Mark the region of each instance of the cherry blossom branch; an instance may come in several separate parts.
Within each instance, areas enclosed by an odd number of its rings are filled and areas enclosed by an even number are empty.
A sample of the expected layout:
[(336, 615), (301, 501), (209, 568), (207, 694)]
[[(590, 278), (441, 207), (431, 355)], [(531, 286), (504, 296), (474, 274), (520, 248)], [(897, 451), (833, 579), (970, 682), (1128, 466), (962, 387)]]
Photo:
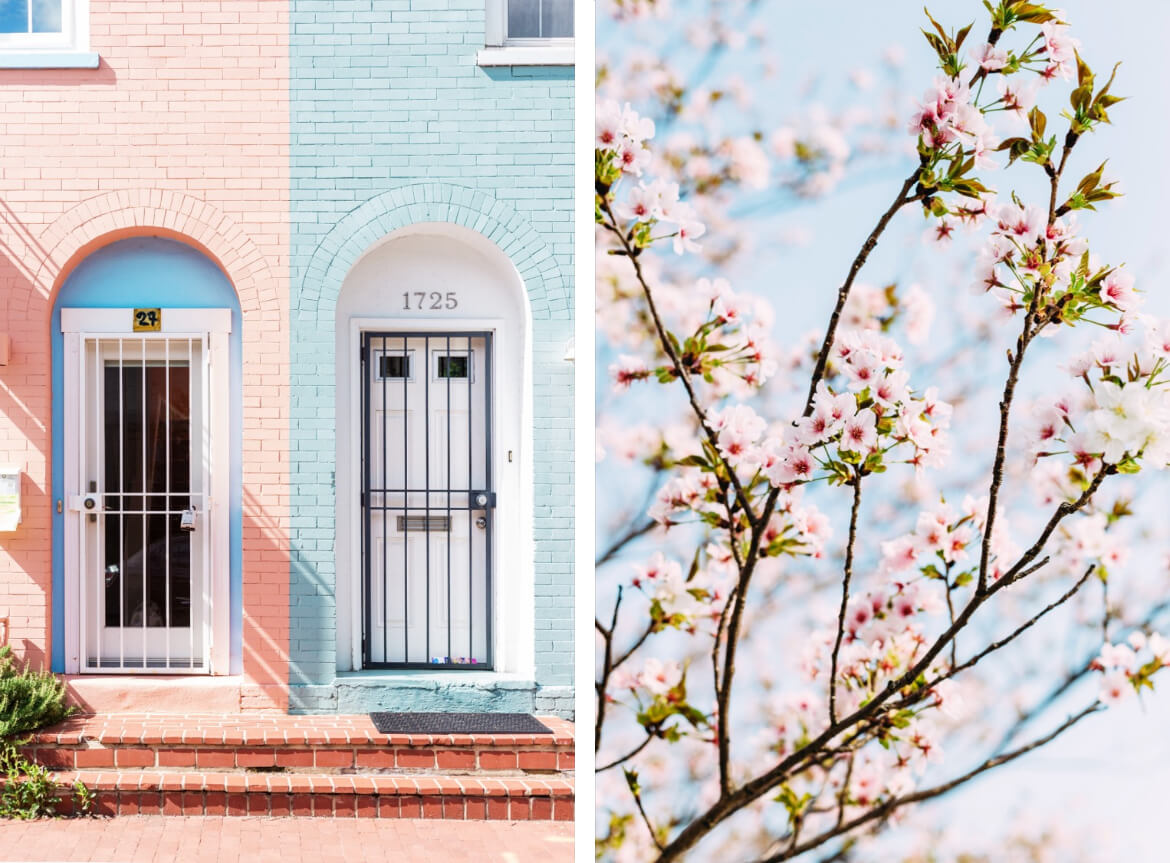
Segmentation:
[(973, 667), (988, 655), (1001, 649), (1013, 641), (1049, 614), (1073, 597), (1084, 585), (1096, 569), (1095, 564), (1088, 567), (1084, 574), (1075, 582), (1073, 586), (1058, 598), (1050, 603), (1007, 636), (991, 644), (964, 662), (953, 667), (943, 674), (926, 684), (924, 688), (929, 689), (969, 668)]
[[(660, 343), (670, 362), (675, 374), (683, 384), (692, 410), (708, 442), (718, 459), (718, 437), (708, 422), (705, 410), (700, 404), (690, 376), (690, 371), (682, 362), (663, 323), (654, 300), (653, 292), (645, 278), (639, 258), (641, 250), (633, 245), (627, 235), (621, 230), (607, 194), (598, 195), (601, 209), (609, 221), (601, 224), (618, 238), (624, 256), (629, 258), (634, 269), (635, 275), (644, 297)], [(724, 463), (728, 480), (735, 490), (737, 501), (745, 512), (751, 512), (750, 502), (734, 468)], [(734, 520), (729, 508), (729, 525)], [(722, 475), (719, 482), (724, 482)]]
[(781, 760), (778, 764), (732, 791), (722, 795), (705, 813), (692, 821), (664, 848), (659, 859), (660, 863), (676, 859), (692, 847), (715, 826), (797, 772), (820, 758), (826, 745), (843, 732), (873, 716), (894, 694), (918, 679), (958, 633), (967, 626), (975, 612), (1001, 590), (1024, 577), (1030, 570), (1026, 568), (1039, 554), (1055, 529), (1063, 519), (1086, 506), (1107, 474), (1116, 471), (1110, 466), (1105, 466), (1075, 502), (1061, 502), (1036, 541), (1004, 575), (983, 593), (975, 592), (954, 621), (910, 668), (850, 715), (833, 723), (816, 737)]
[(845, 625), (854, 558), (854, 554), (861, 497), (861, 475), (859, 470), (852, 480), (853, 493), (848, 538), (846, 546), (841, 599), (839, 610), (835, 643), (832, 652), (829, 682), (829, 714), (830, 724), (836, 723), (836, 696), (839, 654), (845, 631)]
[[(1015, 390), (1026, 350), (1039, 329), (1035, 328), (1042, 292), (1038, 281), (1024, 317), (1021, 332), (1017, 340), (1014, 354), (1009, 354), (1009, 373), (999, 405), (1000, 421), (996, 448), (988, 497), (988, 504), (983, 538), (981, 546), (977, 592), (982, 593), (986, 591), (989, 571), (990, 553), (999, 495), (1003, 482), (1010, 414)], [(1050, 180), (1050, 200), (1048, 212), (1047, 226), (1051, 229), (1056, 220), (1056, 202), (1059, 184), (1069, 156), (1077, 138), (1070, 129), (1063, 146), (1059, 167), (1053, 168), (1050, 161), (1045, 163), (1044, 168)]]
[(601, 743), (601, 732), (605, 717), (606, 701), (606, 693), (609, 677), (613, 670), (612, 657), (612, 650), (614, 633), (622, 600), (622, 586), (619, 585), (609, 628), (604, 627), (599, 621), (595, 620), (595, 627), (602, 636), (604, 643), (604, 653), (601, 677), (596, 685), (597, 695), (597, 703), (595, 721), (595, 752), (599, 751)]
[(761, 859), (758, 863), (780, 863), (802, 854), (870, 822), (887, 817), (901, 807), (934, 799), (963, 785), (982, 774), (1012, 761), (1053, 741), (1085, 718), (1101, 710), (1104, 706), (1098, 700), (1077, 713), (1072, 715), (1051, 732), (1009, 752), (990, 758), (966, 773), (947, 782), (909, 794), (893, 798), (844, 823), (830, 829), (776, 855)]
[(608, 628), (595, 618), (595, 629), (603, 637), (604, 650), (601, 676), (596, 684), (597, 701), (595, 731), (595, 752), (600, 750), (602, 727), (606, 711), (608, 682), (612, 673), (632, 656), (655, 630), (655, 625), (652, 620), (634, 643), (615, 660), (613, 656), (613, 642), (623, 595), (620, 584), (613, 609), (611, 623)]
[(905, 180), (893, 202), (881, 216), (853, 260), (845, 280), (839, 289), (835, 306), (830, 316), (829, 322), (810, 381), (803, 416), (808, 416), (812, 411), (817, 387), (825, 375), (837, 328), (855, 280), (892, 219), (902, 207), (925, 197), (919, 192), (911, 195), (910, 191), (918, 182), (923, 168), (920, 164)]
[[(1019, 714), (1014, 722), (1001, 737), (999, 742), (993, 751), (997, 754), (1006, 749), (1024, 727), (1054, 704), (1092, 671), (1092, 663), (1097, 654), (1093, 653), (1070, 672), (1041, 699), (1031, 707)], [(1170, 609), (1170, 600), (1166, 600), (1154, 606), (1146, 615), (1143, 621), (1131, 627), (1123, 634), (1123, 638), (1134, 632), (1143, 632), (1151, 628), (1158, 616)]]
[(637, 774), (627, 771), (626, 774), (628, 784), (638, 810), (654, 844), (660, 850), (664, 849), (662, 843), (658, 835), (651, 822), (642, 802), (640, 789), (637, 782)]

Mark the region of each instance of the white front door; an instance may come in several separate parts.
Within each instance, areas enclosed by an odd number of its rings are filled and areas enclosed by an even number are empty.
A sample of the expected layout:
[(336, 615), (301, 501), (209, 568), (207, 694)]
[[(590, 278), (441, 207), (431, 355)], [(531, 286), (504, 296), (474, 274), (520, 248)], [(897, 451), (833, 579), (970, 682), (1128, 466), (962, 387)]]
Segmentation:
[(363, 491), (362, 495), (365, 619), (363, 660), (366, 667), (491, 669), (491, 562), (494, 503), (490, 441), (491, 417), (492, 338), (490, 333), (445, 332), (439, 333), (363, 333)]
[[(225, 369), (212, 370), (213, 354), (226, 352), (225, 313), (211, 316), (220, 331), (133, 331), (134, 310), (66, 310), (61, 313), (66, 340), (66, 426), (67, 578), (76, 585), (76, 659), (80, 673), (114, 672), (205, 673), (212, 671), (213, 616), (217, 599), (226, 609), (225, 581), (226, 441), (222, 441), (228, 404)], [(210, 315), (205, 310), (153, 309), (161, 319), (178, 318), (177, 328)]]

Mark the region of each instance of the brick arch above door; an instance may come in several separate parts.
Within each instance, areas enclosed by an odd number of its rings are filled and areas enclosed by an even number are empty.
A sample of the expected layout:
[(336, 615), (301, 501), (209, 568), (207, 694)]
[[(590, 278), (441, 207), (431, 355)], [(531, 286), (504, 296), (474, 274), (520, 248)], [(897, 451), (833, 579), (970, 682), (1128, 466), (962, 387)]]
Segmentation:
[(459, 225), (480, 233), (504, 252), (516, 268), (525, 287), (533, 320), (571, 319), (572, 307), (569, 291), (554, 254), (541, 234), (519, 213), (510, 206), (476, 189), (440, 183), (421, 183), (402, 186), (369, 199), (342, 217), (320, 242), (299, 277), (300, 287), (293, 306), (319, 320), (332, 317), (343, 281), (358, 259), (391, 233), (414, 224), (444, 222)]

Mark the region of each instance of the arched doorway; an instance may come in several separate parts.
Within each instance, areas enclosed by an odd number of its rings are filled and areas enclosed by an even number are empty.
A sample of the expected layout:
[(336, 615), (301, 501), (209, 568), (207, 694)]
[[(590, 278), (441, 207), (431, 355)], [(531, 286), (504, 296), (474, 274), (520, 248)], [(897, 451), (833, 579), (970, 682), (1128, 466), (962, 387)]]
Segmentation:
[(187, 244), (154, 236), (115, 241), (88, 256), (72, 271), (58, 293), (52, 315), (54, 540), (55, 602), (62, 605), (64, 669), (67, 673), (228, 674), (240, 656), (241, 391), (240, 308), (233, 286), (215, 263)]
[(522, 281), (508, 257), (480, 233), (450, 224), (420, 224), (394, 232), (359, 258), (344, 280), (336, 310), (338, 667), (342, 672), (368, 669), (495, 672), (532, 678), (533, 666), (532, 474), (530, 314)]

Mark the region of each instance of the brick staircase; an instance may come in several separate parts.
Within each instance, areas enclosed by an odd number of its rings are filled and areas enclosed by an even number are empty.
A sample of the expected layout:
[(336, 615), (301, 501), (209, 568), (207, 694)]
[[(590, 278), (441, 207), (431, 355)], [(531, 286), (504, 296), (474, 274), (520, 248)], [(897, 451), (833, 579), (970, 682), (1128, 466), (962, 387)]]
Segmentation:
[[(538, 820), (572, 820), (573, 810), (573, 724), (556, 718), (540, 717), (552, 735), (383, 735), (376, 730), (367, 716), (267, 716), (111, 714), (75, 717), (34, 736), (25, 747), (26, 756), (52, 770), (59, 782), (70, 784), (79, 778), (95, 795), (96, 814), (235, 815)], [(62, 800), (61, 810), (69, 813), (72, 803)]]

